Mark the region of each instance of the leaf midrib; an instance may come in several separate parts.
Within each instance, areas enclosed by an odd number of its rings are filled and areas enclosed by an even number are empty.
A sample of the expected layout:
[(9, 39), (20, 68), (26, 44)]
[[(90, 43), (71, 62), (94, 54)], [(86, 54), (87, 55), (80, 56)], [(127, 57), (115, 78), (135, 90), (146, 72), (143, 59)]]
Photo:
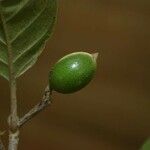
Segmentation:
[(13, 59), (12, 48), (9, 38), (7, 27), (6, 23), (5, 18), (1, 10), (2, 10), (1, 7), (2, 9), (1, 3), (0, 1), (0, 15), (2, 23), (3, 31), (4, 31), (4, 35), (6, 42), (7, 49), (8, 61), (9, 76), (10, 83), (11, 82), (13, 81), (15, 77), (14, 74), (13, 63)]

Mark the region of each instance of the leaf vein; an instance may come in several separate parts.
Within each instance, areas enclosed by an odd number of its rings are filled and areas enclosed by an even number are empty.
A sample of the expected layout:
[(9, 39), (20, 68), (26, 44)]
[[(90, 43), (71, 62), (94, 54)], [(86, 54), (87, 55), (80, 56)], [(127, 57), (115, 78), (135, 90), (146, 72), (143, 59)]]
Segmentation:
[(8, 63), (4, 60), (1, 58), (0, 57), (0, 62), (8, 66)]
[(46, 35), (48, 31), (46, 29), (46, 32), (39, 37), (31, 46), (26, 49), (21, 53), (20, 52), (20, 56), (19, 54), (14, 60), (13, 63), (17, 62), (18, 59), (23, 56), (26, 52), (30, 51), (30, 49), (32, 49), (42, 38)]
[(14, 18), (20, 11), (21, 13), (21, 10), (32, 0), (25, 0), (25, 2), (21, 2), (25, 4), (23, 5), (19, 4), (20, 8), (19, 6), (18, 10), (13, 13), (10, 17), (6, 19), (6, 23), (7, 22)]
[(0, 42), (6, 46), (6, 42), (4, 41), (0, 38)]
[(11, 41), (11, 45), (14, 41), (15, 42), (16, 39), (20, 36), (33, 24), (41, 15), (46, 8), (46, 6), (44, 7), (43, 8), (31, 22), (23, 29), (17, 34), (16, 35)]

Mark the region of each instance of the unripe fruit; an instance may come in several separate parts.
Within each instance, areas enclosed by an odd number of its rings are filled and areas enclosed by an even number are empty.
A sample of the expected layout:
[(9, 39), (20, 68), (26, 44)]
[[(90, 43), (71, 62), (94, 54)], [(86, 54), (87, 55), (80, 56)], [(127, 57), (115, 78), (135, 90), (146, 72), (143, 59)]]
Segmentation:
[(96, 69), (96, 59), (99, 53), (91, 54), (84, 52), (76, 52), (67, 55), (60, 59), (54, 66), (51, 72), (50, 73), (50, 77), (49, 81), (50, 85), (50, 89), (61, 93), (72, 93), (77, 91), (81, 89), (87, 85), (92, 79), (95, 73)]

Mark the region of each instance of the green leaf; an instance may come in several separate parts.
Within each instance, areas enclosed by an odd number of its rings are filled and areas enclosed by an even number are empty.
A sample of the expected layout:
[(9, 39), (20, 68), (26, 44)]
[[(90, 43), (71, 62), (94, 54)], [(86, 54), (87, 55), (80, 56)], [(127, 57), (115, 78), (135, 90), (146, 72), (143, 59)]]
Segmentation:
[(45, 42), (50, 36), (53, 30), (53, 28), (55, 23), (57, 11), (57, 0), (3, 0), (0, 4), (0, 76), (4, 77), (5, 79), (9, 80), (10, 76), (13, 74), (14, 78), (17, 78), (35, 64), (39, 55), (40, 55), (44, 47), (45, 43)]
[(143, 145), (141, 150), (150, 150), (150, 139), (149, 139), (143, 144), (145, 145)]

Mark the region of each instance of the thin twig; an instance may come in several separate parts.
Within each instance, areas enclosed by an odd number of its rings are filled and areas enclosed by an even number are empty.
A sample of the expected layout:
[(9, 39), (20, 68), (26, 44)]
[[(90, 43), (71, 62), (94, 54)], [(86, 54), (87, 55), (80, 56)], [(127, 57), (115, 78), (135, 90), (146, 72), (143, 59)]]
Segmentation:
[(21, 127), (27, 122), (31, 119), (37, 114), (43, 110), (48, 106), (49, 106), (50, 103), (51, 105), (51, 93), (49, 89), (49, 86), (46, 87), (42, 100), (40, 100), (42, 101), (37, 104), (27, 113), (19, 120), (18, 125), (19, 129)]

